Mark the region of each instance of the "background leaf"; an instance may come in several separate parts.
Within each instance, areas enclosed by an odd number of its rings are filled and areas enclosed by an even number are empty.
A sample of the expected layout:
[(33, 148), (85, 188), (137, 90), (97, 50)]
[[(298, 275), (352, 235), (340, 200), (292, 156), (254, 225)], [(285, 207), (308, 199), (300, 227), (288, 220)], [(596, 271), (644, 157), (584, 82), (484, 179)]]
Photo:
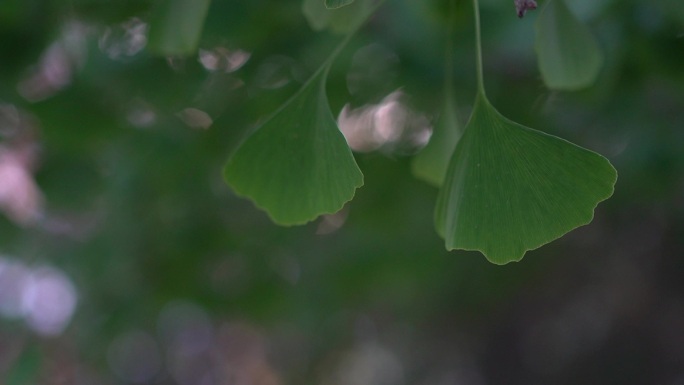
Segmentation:
[(442, 185), (448, 166), (450, 159), (455, 147), (463, 132), (458, 120), (455, 101), (452, 94), (449, 91), (445, 97), (445, 103), (443, 112), (435, 126), (430, 140), (424, 149), (416, 155), (412, 163), (412, 172), (418, 178), (438, 187)]
[(225, 170), (225, 178), (238, 194), (248, 197), (268, 213), (274, 222), (283, 225), (303, 224), (323, 214), (336, 212), (354, 196), (355, 190), (363, 184), (363, 177), (343, 136), (337, 127), (329, 106), (325, 90), (326, 71), (319, 71), (297, 94), (243, 143), (229, 160)]
[(354, 2), (354, 0), (325, 0), (325, 6), (330, 9), (333, 9), (342, 7), (350, 4)]
[(453, 28), (456, 23), (456, 1), (452, 0), (449, 4), (449, 20), (447, 24), (447, 32), (445, 52), (444, 77), (444, 96), (442, 113), (437, 123), (434, 127), (429, 142), (421, 152), (414, 157), (411, 165), (413, 174), (418, 178), (437, 187), (442, 185), (448, 167), (449, 161), (463, 132), (462, 128), (459, 123), (456, 108), (456, 102), (454, 94), (454, 52), (455, 48)]
[(190, 55), (194, 53), (197, 48), (211, 0), (165, 0), (159, 7), (151, 25), (149, 46), (152, 51), (164, 55)]
[(504, 118), (480, 93), (470, 120), (452, 158), (445, 183), (440, 191), (436, 211), (437, 231), (445, 237), (447, 249), (480, 250), (492, 263), (501, 264), (521, 260), (525, 252), (539, 247), (592, 220), (595, 206), (612, 195), (617, 176), (616, 171), (604, 157), (559, 138), (523, 126)]
[(318, 0), (303, 0), (302, 5), (302, 10), (311, 28), (317, 31), (328, 30), (337, 34), (345, 34), (354, 30), (362, 20), (365, 20), (373, 6), (372, 0), (359, 0), (354, 2), (350, 1), (345, 2), (348, 6), (343, 8), (337, 7), (329, 7)]
[(597, 42), (587, 27), (574, 16), (563, 0), (550, 0), (543, 8), (537, 22), (536, 45), (540, 70), (545, 83), (549, 88), (556, 89), (571, 90), (583, 88), (592, 84), (597, 77), (603, 63), (603, 55)]

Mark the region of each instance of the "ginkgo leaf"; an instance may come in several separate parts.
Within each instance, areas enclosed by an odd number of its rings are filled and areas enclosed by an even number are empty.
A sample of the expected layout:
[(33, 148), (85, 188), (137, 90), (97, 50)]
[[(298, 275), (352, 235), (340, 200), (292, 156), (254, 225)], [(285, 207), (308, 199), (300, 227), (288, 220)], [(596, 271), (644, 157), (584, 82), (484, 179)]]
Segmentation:
[(434, 128), (428, 144), (417, 154), (412, 163), (412, 172), (416, 177), (437, 187), (442, 185), (448, 166), (451, 156), (458, 141), (462, 134), (462, 128), (458, 121), (455, 101), (451, 93), (447, 93), (442, 114)]
[(578, 20), (567, 7), (564, 0), (549, 0), (542, 10), (537, 21), (536, 30), (536, 48), (541, 75), (546, 85), (551, 89), (571, 90), (583, 88), (593, 84), (603, 64), (603, 55), (597, 42), (587, 27)]
[(164, 55), (193, 55), (197, 48), (211, 0), (164, 0), (161, 4), (152, 20), (150, 34), (149, 47), (152, 51)]
[(444, 100), (442, 113), (435, 127), (428, 143), (412, 161), (412, 171), (415, 176), (437, 187), (442, 185), (453, 151), (463, 132), (457, 116), (456, 105), (453, 88), (454, 84), (453, 74), (454, 70), (454, 50), (453, 27), (456, 22), (456, 1), (452, 0), (449, 4), (450, 17), (447, 26), (445, 63)]
[(283, 225), (293, 225), (306, 223), (323, 214), (333, 213), (341, 209), (345, 203), (352, 199), (357, 188), (363, 185), (363, 177), (345, 140), (338, 128), (330, 110), (325, 90), (327, 66), (311, 78), (305, 86), (250, 136), (244, 142), (229, 160), (224, 171), (225, 179), (235, 192), (252, 200), (257, 206), (266, 211), (275, 223)]
[(325, 0), (325, 6), (330, 9), (334, 9), (342, 7), (350, 4), (354, 2), (354, 0)]
[(480, 92), (470, 119), (450, 161), (446, 179), (440, 191), (436, 211), (436, 228), (445, 239), (447, 249), (480, 250), (492, 263), (501, 264), (521, 260), (525, 252), (539, 247), (592, 220), (595, 206), (612, 195), (617, 176), (616, 171), (604, 157), (559, 138), (522, 126), (503, 117)]

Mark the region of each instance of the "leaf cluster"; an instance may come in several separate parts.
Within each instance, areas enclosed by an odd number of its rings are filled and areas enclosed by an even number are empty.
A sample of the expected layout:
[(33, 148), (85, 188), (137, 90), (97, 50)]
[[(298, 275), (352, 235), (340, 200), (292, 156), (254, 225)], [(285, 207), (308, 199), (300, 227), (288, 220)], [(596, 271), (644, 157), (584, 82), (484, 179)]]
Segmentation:
[[(476, 102), (468, 124), (462, 130), (456, 117), (451, 80), (446, 80), (443, 117), (427, 147), (416, 158), (413, 168), (416, 175), (441, 188), (435, 212), (437, 231), (445, 238), (447, 249), (479, 250), (492, 262), (499, 264), (520, 260), (525, 253), (557, 238), (577, 227), (591, 222), (596, 205), (612, 195), (617, 173), (605, 158), (560, 139), (514, 123), (497, 112), (485, 96), (483, 76), (478, 1), (473, 1), (476, 28), (478, 87)], [(326, 96), (326, 74), (336, 54), (333, 54), (303, 88), (248, 137), (228, 162), (225, 172), (226, 180), (238, 193), (251, 199), (277, 223), (288, 225), (305, 223), (323, 214), (334, 213), (353, 197), (355, 190), (362, 185), (361, 173), (335, 124)], [(602, 55), (590, 32), (573, 15), (562, 0), (550, 0), (543, 8), (537, 24), (537, 46), (540, 68), (545, 82), (550, 88), (570, 90), (585, 87), (593, 83), (601, 67)], [(321, 9), (312, 11), (318, 2), (305, 0), (304, 7), (316, 29), (335, 26), (329, 22), (340, 16)], [(334, 9), (349, 5), (352, 1), (325, 1), (325, 7)], [(361, 21), (372, 12), (357, 12)], [(449, 60), (445, 66), (447, 75), (452, 69)], [(447, 56), (452, 49), (450, 39)], [(355, 5), (371, 3), (360, 1)]]

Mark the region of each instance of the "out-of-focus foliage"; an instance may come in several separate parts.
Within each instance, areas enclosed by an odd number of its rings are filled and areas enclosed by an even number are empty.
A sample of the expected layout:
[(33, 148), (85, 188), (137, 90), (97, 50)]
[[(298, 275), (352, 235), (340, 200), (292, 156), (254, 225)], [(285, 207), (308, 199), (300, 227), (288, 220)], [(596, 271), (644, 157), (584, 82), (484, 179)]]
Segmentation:
[(455, 96), (455, 86), (453, 77), (454, 69), (454, 56), (455, 46), (453, 29), (457, 15), (454, 9), (456, 3), (452, 2), (449, 11), (450, 22), (446, 29), (445, 45), (444, 74), (443, 86), (444, 92), (441, 111), (438, 118), (435, 122), (428, 142), (412, 160), (412, 170), (415, 176), (439, 188), (442, 184), (446, 175), (449, 161), (460, 138), (463, 133), (463, 129), (458, 117), (457, 104)]
[[(377, 384), (681, 383), (682, 379), (684, 304), (684, 151), (684, 73), (682, 69), (684, 6), (680, 1), (590, 0), (567, 2), (574, 14), (588, 25), (604, 50), (605, 64), (596, 85), (576, 94), (546, 91), (536, 64), (534, 28), (538, 10), (518, 19), (511, 1), (482, 0), (483, 33), (488, 96), (502, 114), (530, 127), (552, 127), (552, 133), (606, 155), (621, 173), (614, 198), (599, 207), (595, 222), (530, 255), (523, 263), (498, 267), (471, 252), (446, 252), (433, 229), (432, 209), (437, 190), (410, 176), (410, 157), (424, 144), (441, 106), (445, 8), (441, 1), (389, 1), (345, 49), (330, 74), (327, 95), (352, 148), (367, 181), (344, 211), (299, 228), (278, 228), (248, 201), (236, 197), (222, 180), (222, 166), (240, 138), (289, 98), (325, 59), (340, 38), (311, 29), (298, 0), (212, 1), (195, 55), (185, 58), (153, 56), (147, 44), (156, 5), (149, 1), (45, 0), (7, 0), (0, 2), (0, 209), (0, 374), (1, 380), (48, 384), (229, 384), (237, 378), (254, 383)], [(475, 88), (470, 5), (462, 1), (456, 26), (455, 95), (461, 118), (469, 115)]]
[[(444, 96), (443, 109), (440, 111), (439, 118), (435, 123), (428, 144), (414, 158), (412, 165), (412, 170), (415, 176), (437, 187), (441, 186), (444, 180), (446, 174), (449, 161), (457, 143), (463, 133), (463, 129), (459, 123), (458, 116), (456, 111), (457, 107), (452, 91), (447, 91)], [(451, 90), (452, 85), (447, 86)]]
[(588, 28), (580, 22), (576, 18), (568, 8), (564, 0), (549, 0), (541, 11), (537, 24), (536, 45), (540, 70), (545, 83), (550, 89), (573, 90), (593, 85), (600, 71), (604, 60), (602, 52)]
[(302, 11), (312, 29), (316, 31), (328, 30), (334, 33), (341, 34), (349, 33), (358, 28), (359, 23), (367, 18), (377, 1), (373, 0), (358, 0), (349, 6), (337, 7), (331, 9), (318, 0), (302, 0)]
[(152, 30), (150, 34), (149, 48), (154, 52), (165, 55), (193, 55), (196, 51), (210, 4), (211, 0), (163, 0), (158, 7), (157, 14), (151, 18)]

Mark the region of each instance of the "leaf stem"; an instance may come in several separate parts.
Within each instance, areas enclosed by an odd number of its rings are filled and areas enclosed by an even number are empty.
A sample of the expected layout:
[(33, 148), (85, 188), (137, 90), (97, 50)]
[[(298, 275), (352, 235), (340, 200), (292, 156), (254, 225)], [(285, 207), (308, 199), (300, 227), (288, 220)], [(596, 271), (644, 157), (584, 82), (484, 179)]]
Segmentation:
[(473, 0), (474, 14), (475, 24), (476, 46), (476, 59), (477, 81), (478, 92), (481, 96), (485, 96), (485, 90), (483, 76), (483, 64), (482, 53), (481, 32), (480, 19), (479, 4), (478, 0)]

